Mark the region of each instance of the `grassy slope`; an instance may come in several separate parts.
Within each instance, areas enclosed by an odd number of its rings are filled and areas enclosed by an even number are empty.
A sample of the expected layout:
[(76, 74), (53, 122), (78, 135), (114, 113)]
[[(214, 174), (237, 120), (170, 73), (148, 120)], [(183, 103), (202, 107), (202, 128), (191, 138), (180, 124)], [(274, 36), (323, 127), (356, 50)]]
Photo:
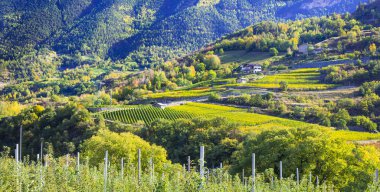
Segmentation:
[(238, 50), (240, 51), (227, 51), (222, 55), (220, 57), (223, 64), (232, 64), (236, 63), (238, 64), (253, 63), (262, 64), (267, 60), (274, 60), (279, 58), (283, 56), (281, 55), (276, 57), (272, 57), (269, 52), (247, 52), (243, 50)]

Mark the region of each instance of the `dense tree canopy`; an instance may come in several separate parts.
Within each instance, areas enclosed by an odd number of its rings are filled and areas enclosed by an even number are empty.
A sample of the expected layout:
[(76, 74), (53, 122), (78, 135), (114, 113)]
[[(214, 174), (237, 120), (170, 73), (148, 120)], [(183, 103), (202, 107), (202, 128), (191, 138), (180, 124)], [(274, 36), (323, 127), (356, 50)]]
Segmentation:
[(331, 138), (325, 131), (317, 129), (302, 129), (293, 128), (287, 130), (269, 131), (265, 131), (258, 135), (246, 139), (240, 147), (240, 150), (234, 154), (237, 162), (234, 171), (239, 173), (242, 169), (249, 170), (251, 163), (251, 154), (255, 152), (257, 168), (259, 172), (263, 171), (272, 166), (278, 174), (279, 170), (279, 162), (283, 161), (283, 173), (285, 177), (295, 174), (296, 168), (299, 168), (301, 176), (307, 176), (311, 171), (312, 175), (319, 177), (319, 182), (325, 182), (334, 184), (334, 186), (342, 190), (355, 191), (361, 191), (367, 188), (367, 180), (371, 180), (373, 174), (375, 169), (380, 166), (379, 152), (370, 147), (363, 147), (340, 140)]
[(23, 147), (24, 155), (28, 154), (34, 156), (40, 152), (41, 142), (44, 146), (44, 153), (49, 153), (55, 156), (64, 155), (68, 153), (73, 153), (79, 150), (79, 145), (86, 139), (92, 136), (100, 127), (104, 126), (104, 124), (100, 122), (96, 123), (89, 112), (83, 106), (75, 104), (69, 104), (64, 107), (57, 107), (59, 108), (49, 107), (45, 108), (38, 105), (26, 109), (16, 116), (3, 118), (0, 121), (0, 135), (2, 135), (2, 139), (0, 142), (0, 147), (7, 146), (14, 147), (19, 141), (19, 132), (21, 125), (23, 129)]
[(162, 171), (166, 163), (168, 167), (170, 163), (167, 159), (167, 153), (165, 149), (159, 146), (153, 145), (150, 144), (139, 137), (130, 133), (116, 133), (106, 130), (100, 130), (97, 135), (95, 135), (89, 139), (84, 142), (82, 148), (85, 156), (89, 158), (91, 164), (96, 165), (104, 163), (105, 151), (108, 151), (110, 155), (108, 160), (113, 164), (119, 166), (122, 158), (124, 158), (124, 162), (129, 165), (133, 165), (137, 168), (138, 154), (138, 150), (141, 149), (142, 167), (143, 169), (150, 168), (150, 159), (152, 158), (154, 165), (156, 171)]
[(229, 122), (225, 119), (219, 118), (214, 119), (197, 119), (189, 120), (181, 119), (173, 121), (163, 120), (157, 120), (147, 127), (142, 129), (139, 135), (148, 141), (164, 147), (169, 153), (169, 158), (174, 162), (178, 163), (180, 162), (185, 163), (187, 160), (187, 155), (194, 159), (199, 156), (199, 147), (203, 145), (206, 150), (206, 163), (211, 166), (213, 165), (217, 166), (221, 162), (230, 163), (230, 155), (235, 151), (240, 139), (237, 129), (237, 125)]

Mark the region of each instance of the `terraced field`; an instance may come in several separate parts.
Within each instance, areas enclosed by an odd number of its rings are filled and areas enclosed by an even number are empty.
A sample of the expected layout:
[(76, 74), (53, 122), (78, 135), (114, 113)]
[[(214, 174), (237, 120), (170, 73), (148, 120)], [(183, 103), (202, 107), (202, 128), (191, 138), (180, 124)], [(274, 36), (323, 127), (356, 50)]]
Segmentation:
[(279, 82), (283, 81), (287, 82), (290, 90), (324, 90), (335, 87), (338, 85), (330, 84), (323, 84), (319, 82), (320, 74), (317, 68), (310, 68), (308, 69), (299, 69), (291, 71), (288, 73), (284, 73), (266, 76), (253, 82), (245, 84), (231, 84), (226, 86), (235, 86), (254, 87), (272, 89), (280, 88)]
[(167, 119), (171, 120), (183, 118), (191, 118), (192, 116), (190, 113), (186, 112), (180, 112), (169, 108), (163, 109), (154, 107), (150, 105), (145, 105), (141, 106), (134, 106), (127, 108), (119, 110), (114, 111), (102, 112), (103, 115), (105, 119), (113, 121), (117, 121), (122, 122), (127, 124), (131, 124), (135, 123), (139, 121), (143, 121), (144, 123), (149, 124), (153, 121), (157, 119)]
[(223, 88), (214, 89), (208, 88), (201, 88), (203, 89), (184, 90), (171, 91), (158, 93), (153, 93), (146, 95), (146, 98), (152, 99), (169, 98), (167, 99), (184, 98), (198, 97), (209, 96), (212, 92), (222, 91), (225, 89)]
[(241, 131), (247, 133), (258, 133), (265, 130), (280, 129), (293, 128), (291, 127), (308, 128), (315, 127), (323, 129), (328, 132), (330, 132), (332, 136), (336, 138), (340, 138), (344, 140), (351, 141), (369, 140), (380, 139), (380, 134), (377, 134), (365, 132), (358, 132), (341, 130), (337, 131), (335, 129), (318, 125), (308, 123), (304, 122), (286, 119), (282, 118), (259, 114), (249, 113), (244, 109), (218, 105), (198, 103), (188, 103), (184, 105), (171, 107), (171, 109), (178, 111), (184, 112), (191, 111), (193, 115), (197, 116), (216, 117), (223, 117), (234, 122), (242, 124)]
[(188, 104), (170, 107), (163, 109), (157, 108), (150, 105), (130, 106), (123, 109), (112, 111), (107, 111), (99, 113), (103, 115), (105, 119), (109, 120), (122, 122), (127, 124), (131, 124), (142, 121), (149, 125), (153, 121), (157, 119), (164, 119), (173, 120), (183, 118), (189, 119), (195, 117), (222, 117), (241, 125), (240, 130), (244, 133), (259, 133), (266, 130), (280, 129), (295, 128), (293, 127), (302, 128), (310, 128), (314, 127), (319, 128), (331, 133), (332, 137), (339, 138), (349, 141), (373, 140), (380, 139), (380, 134), (376, 134), (364, 132), (358, 132), (341, 130), (337, 131), (335, 129), (314, 124), (266, 115), (251, 113), (244, 109), (226, 106), (201, 103), (186, 103)]
[(188, 103), (184, 105), (169, 107), (172, 109), (178, 111), (184, 112), (191, 111), (195, 115), (199, 116), (214, 117), (222, 117), (226, 118), (231, 121), (239, 123), (244, 127), (260, 127), (260, 129), (275, 128), (305, 127), (320, 127), (322, 126), (307, 123), (298, 121), (292, 120), (271, 116), (253, 113), (250, 113), (245, 109), (238, 108), (219, 105), (200, 103)]

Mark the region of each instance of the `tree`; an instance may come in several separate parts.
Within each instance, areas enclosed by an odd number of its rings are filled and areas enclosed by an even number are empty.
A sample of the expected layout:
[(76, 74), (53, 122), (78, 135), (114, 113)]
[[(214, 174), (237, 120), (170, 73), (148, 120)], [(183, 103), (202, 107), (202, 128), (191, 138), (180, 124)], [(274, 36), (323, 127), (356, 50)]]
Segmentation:
[(220, 58), (216, 55), (206, 55), (204, 61), (206, 65), (206, 68), (210, 70), (215, 70), (220, 68), (221, 62)]
[(93, 165), (98, 165), (104, 162), (104, 155), (106, 150), (110, 153), (109, 157), (111, 164), (118, 166), (121, 158), (125, 158), (126, 163), (127, 161), (131, 165), (137, 165), (138, 157), (138, 149), (142, 150), (141, 151), (142, 163), (142, 169), (145, 169), (149, 167), (149, 159), (153, 158), (155, 170), (162, 171), (164, 167), (164, 164), (168, 164), (170, 163), (167, 159), (167, 153), (165, 149), (159, 146), (153, 145), (150, 144), (139, 137), (130, 133), (117, 133), (109, 131), (105, 129), (99, 131), (98, 134), (85, 141), (82, 148), (84, 155), (89, 158), (89, 162)]
[(372, 56), (375, 56), (377, 51), (377, 48), (375, 43), (373, 43), (369, 46), (369, 50)]
[(270, 48), (269, 53), (270, 51), (271, 56), (277, 56), (279, 52), (278, 51), (277, 49), (273, 47), (274, 48)]
[(23, 139), (28, 145), (24, 146), (24, 153), (30, 155), (34, 158), (40, 150), (40, 145), (43, 140), (44, 146), (48, 146), (51, 150), (51, 155), (56, 156), (61, 156), (69, 153), (73, 153), (79, 151), (79, 146), (82, 142), (82, 141), (87, 139), (97, 132), (98, 129), (104, 127), (104, 123), (94, 119), (87, 109), (78, 104), (69, 103), (65, 106), (56, 108), (51, 107), (45, 108), (37, 105), (24, 110), (23, 112), (16, 116), (9, 118), (0, 120), (0, 135), (4, 136), (0, 142), (0, 147), (7, 146), (13, 146), (13, 144), (18, 142), (18, 134), (19, 128), (22, 124), (25, 135)]
[[(242, 169), (249, 170), (251, 167), (251, 154), (256, 153), (256, 167), (258, 172), (263, 172), (269, 167), (274, 167), (276, 172), (279, 173), (279, 162), (282, 161), (284, 166), (283, 175), (285, 177), (293, 175), (297, 167), (300, 171), (302, 175), (307, 175), (311, 172), (313, 176), (318, 176), (320, 183), (326, 182), (334, 184), (334, 187), (343, 191), (365, 191), (368, 183), (372, 181), (373, 173), (380, 164), (379, 158), (380, 153), (372, 147), (365, 147), (331, 137), (329, 129), (309, 128), (291, 128), (293, 129), (265, 131), (256, 136), (250, 136), (245, 139), (242, 145), (239, 149), (233, 156), (235, 160), (235, 165), (233, 168), (233, 173), (241, 172)], [(363, 177), (356, 177), (361, 174)]]
[(191, 66), (189, 67), (185, 67), (184, 70), (186, 77), (188, 80), (192, 80), (194, 79), (196, 75), (196, 71), (194, 67), (195, 66)]
[(224, 54), (224, 49), (222, 48), (219, 49), (219, 54), (222, 55)]
[(351, 117), (350, 115), (346, 109), (339, 109), (339, 111), (332, 116), (332, 121), (333, 125), (334, 125), (341, 129), (347, 129), (347, 123), (351, 121)]
[(195, 157), (199, 155), (199, 146), (204, 145), (206, 150), (206, 161), (208, 165), (217, 164), (220, 162), (231, 162), (231, 156), (238, 146), (239, 137), (236, 133), (238, 125), (230, 122), (226, 119), (222, 118), (204, 119), (206, 118), (196, 118), (191, 120), (185, 119), (180, 119), (172, 121), (166, 120), (157, 120), (153, 122), (148, 126), (142, 129), (139, 134), (140, 136), (148, 141), (164, 147), (169, 152), (169, 159), (176, 163), (185, 163), (188, 156)]
[(289, 57), (293, 55), (293, 52), (291, 48), (289, 46), (287, 49), (287, 56)]
[(217, 76), (216, 72), (214, 70), (210, 70), (208, 73), (208, 79), (211, 80), (215, 79)]
[(206, 65), (203, 63), (198, 63), (196, 66), (196, 71), (201, 72), (206, 70)]
[(288, 89), (288, 83), (286, 81), (282, 81), (278, 84), (280, 84), (280, 89), (283, 91), (287, 91)]
[(367, 117), (363, 116), (358, 116), (353, 118), (353, 123), (354, 121), (355, 125), (360, 126), (364, 128), (369, 131), (376, 131), (377, 129), (377, 124), (371, 121), (371, 119)]
[(343, 52), (343, 46), (341, 41), (340, 40), (337, 44), (337, 51), (341, 53)]
[(211, 93), (209, 97), (208, 98), (209, 101), (217, 102), (221, 100), (221, 96), (219, 94), (215, 93)]

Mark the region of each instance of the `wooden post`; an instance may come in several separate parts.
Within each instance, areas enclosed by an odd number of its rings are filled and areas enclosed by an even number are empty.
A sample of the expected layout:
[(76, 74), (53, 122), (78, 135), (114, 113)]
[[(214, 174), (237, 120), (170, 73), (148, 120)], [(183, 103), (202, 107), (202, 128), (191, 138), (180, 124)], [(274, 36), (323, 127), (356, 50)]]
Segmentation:
[(44, 164), (46, 168), (48, 165), (48, 160), (47, 155), (44, 155)]
[(21, 124), (20, 129), (20, 142), (19, 151), (20, 155), (19, 156), (20, 162), (22, 162), (22, 136), (23, 134), (22, 133), (23, 129)]
[(124, 174), (124, 158), (121, 158), (121, 177), (123, 180)]
[(154, 176), (155, 172), (153, 171), (155, 171), (153, 159), (152, 160), (152, 180), (154, 183)]
[(191, 170), (191, 160), (190, 156), (188, 156), (187, 161), (187, 169), (189, 173)]
[(242, 173), (242, 181), (244, 184), (245, 173), (243, 168)]
[(200, 149), (200, 174), (201, 178), (204, 178), (204, 146), (201, 146)]
[(108, 151), (106, 151), (104, 161), (105, 162), (104, 165), (104, 192), (108, 191), (107, 190), (107, 179), (108, 175), (107, 177), (108, 171)]
[(69, 168), (69, 154), (66, 154), (66, 168)]
[(299, 169), (297, 167), (296, 172), (297, 185), (299, 185)]
[(19, 144), (16, 144), (15, 155), (15, 159), (17, 164), (19, 161)]
[[(153, 183), (154, 180), (153, 179), (154, 170), (153, 163), (153, 159), (151, 156), (150, 161), (150, 168), (151, 172), (150, 170), (151, 183)], [(185, 164), (184, 166), (184, 172), (185, 170)]]
[(255, 153), (252, 153), (252, 192), (256, 191), (255, 190), (255, 171), (256, 173), (255, 166)]
[(138, 149), (138, 181), (140, 185), (141, 179), (141, 149)]
[(317, 175), (316, 177), (316, 184), (318, 187), (319, 183), (319, 179)]
[(112, 97), (113, 93), (111, 88), (110, 93), (110, 104), (112, 107)]
[(274, 177), (272, 175), (271, 180), (271, 187), (275, 186), (274, 185)]
[(41, 164), (43, 163), (43, 156), (44, 158), (43, 153), (43, 141), (41, 141), (40, 150)]
[(280, 179), (281, 181), (283, 177), (282, 172), (282, 161), (280, 161), (280, 173), (279, 177), (280, 175)]
[(223, 169), (223, 164), (224, 163), (220, 162), (220, 169)]
[(77, 156), (77, 170), (79, 173), (80, 169), (80, 154), (78, 151)]
[(312, 181), (312, 175), (310, 171), (309, 176), (309, 182), (311, 185)]

